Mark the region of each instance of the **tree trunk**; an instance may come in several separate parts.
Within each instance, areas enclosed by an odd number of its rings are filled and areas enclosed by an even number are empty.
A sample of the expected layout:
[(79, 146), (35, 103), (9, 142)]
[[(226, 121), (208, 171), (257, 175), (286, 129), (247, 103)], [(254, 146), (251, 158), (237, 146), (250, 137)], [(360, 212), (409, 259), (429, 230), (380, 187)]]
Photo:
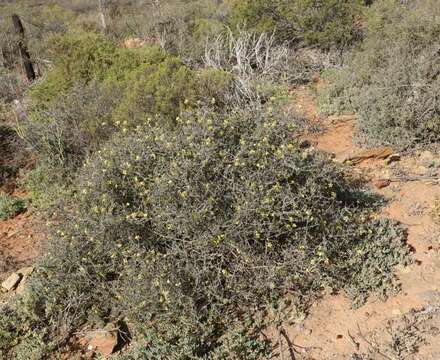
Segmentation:
[(12, 21), (16, 32), (19, 37), (18, 44), (18, 48), (22, 62), (28, 81), (31, 82), (35, 80), (36, 76), (30, 55), (25, 43), (25, 33), (23, 25), (18, 15), (14, 14), (12, 16)]
[(99, 16), (101, 24), (102, 31), (105, 32), (106, 32), (107, 28), (106, 19), (104, 11), (104, 6), (103, 1), (105, 0), (98, 0), (99, 12)]

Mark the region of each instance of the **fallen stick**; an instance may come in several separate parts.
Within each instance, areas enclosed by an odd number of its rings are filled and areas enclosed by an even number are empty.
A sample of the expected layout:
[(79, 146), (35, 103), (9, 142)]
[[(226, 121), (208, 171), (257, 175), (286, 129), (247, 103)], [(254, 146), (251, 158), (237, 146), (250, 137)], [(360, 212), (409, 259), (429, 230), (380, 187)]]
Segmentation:
[(403, 177), (398, 177), (387, 179), (391, 182), (410, 182), (414, 181), (433, 180), (439, 180), (439, 177), (437, 176), (401, 176)]
[(353, 165), (356, 165), (366, 160), (371, 159), (385, 159), (394, 154), (394, 150), (390, 147), (377, 147), (379, 148), (375, 148), (362, 151), (359, 153), (355, 155), (350, 156), (343, 160), (343, 163), (349, 163)]

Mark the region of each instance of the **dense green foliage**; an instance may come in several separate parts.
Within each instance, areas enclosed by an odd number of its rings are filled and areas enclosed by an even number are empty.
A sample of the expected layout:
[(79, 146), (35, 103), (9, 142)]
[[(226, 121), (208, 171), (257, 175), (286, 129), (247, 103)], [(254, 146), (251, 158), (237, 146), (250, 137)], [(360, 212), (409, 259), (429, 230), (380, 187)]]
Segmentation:
[(1, 193), (0, 196), (0, 220), (4, 220), (15, 217), (17, 215), (25, 211), (27, 207), (26, 201), (11, 196), (7, 194)]
[(323, 109), (327, 111), (355, 110), (358, 116), (357, 130), (359, 142), (373, 144), (390, 144), (403, 147), (440, 140), (440, 109), (438, 99), (440, 92), (440, 79), (438, 72), (440, 61), (438, 54), (438, 39), (440, 35), (440, 26), (438, 20), (440, 13), (440, 2), (430, 0), (417, 0), (404, 4), (395, 0), (384, 0), (375, 3), (368, 15), (366, 38), (362, 44), (349, 58), (347, 66), (339, 70), (334, 70), (327, 76), (331, 84), (321, 95)]
[(363, 2), (359, 0), (284, 0), (267, 1), (263, 0), (234, 1), (230, 23), (235, 27), (245, 26), (250, 29), (257, 32), (275, 32), (279, 38), (289, 41), (328, 48), (334, 46), (342, 47), (352, 43), (360, 37), (360, 31), (355, 22), (360, 19), (363, 8)]
[(39, 103), (48, 102), (62, 96), (78, 83), (86, 84), (92, 81), (100, 82), (113, 80), (118, 81), (123, 81), (131, 71), (143, 64), (155, 64), (164, 60), (165, 55), (159, 48), (137, 49), (127, 49), (118, 47), (115, 43), (100, 35), (92, 33), (79, 32), (65, 35), (54, 35), (51, 42), (50, 53), (54, 63), (54, 67), (43, 80), (32, 86), (30, 95)]

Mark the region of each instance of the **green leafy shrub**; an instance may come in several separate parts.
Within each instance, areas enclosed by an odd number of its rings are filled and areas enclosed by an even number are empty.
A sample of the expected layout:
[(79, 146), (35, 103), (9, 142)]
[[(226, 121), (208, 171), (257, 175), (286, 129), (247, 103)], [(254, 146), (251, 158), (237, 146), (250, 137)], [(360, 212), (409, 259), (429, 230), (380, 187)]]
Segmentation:
[[(258, 104), (224, 114), (201, 110), (182, 114), (177, 127), (168, 127), (153, 120), (129, 134), (118, 134), (87, 162), (79, 179), (73, 205), (68, 199), (65, 212), (57, 217), (57, 226), (47, 254), (29, 284), (29, 293), (19, 308), (31, 318), (39, 314), (31, 327), (36, 333), (40, 327), (62, 339), (86, 322), (91, 325), (106, 321), (126, 319), (133, 335), (147, 341), (140, 353), (159, 359), (217, 358), (267, 358), (267, 347), (261, 339), (256, 319), (248, 319), (241, 328), (240, 322), (274, 302), (287, 292), (292, 293), (297, 306), (304, 308), (326, 288), (343, 289), (349, 293), (355, 304), (361, 304), (369, 294), (378, 293), (386, 297), (394, 288), (393, 266), (407, 259), (407, 249), (402, 243), (403, 231), (388, 221), (371, 219), (370, 213), (375, 201), (345, 178), (343, 170), (322, 154), (300, 149), (292, 136), (304, 132), (304, 120), (278, 111), (282, 104), (272, 104), (266, 109)], [(30, 330), (18, 327), (19, 339)], [(46, 341), (57, 341), (51, 334)]]
[(89, 33), (80, 33), (78, 34), (71, 34), (54, 36), (52, 40), (52, 45), (51, 49), (52, 59), (55, 64), (53, 70), (49, 72), (43, 80), (35, 84), (31, 89), (30, 95), (37, 101), (42, 103), (50, 101), (66, 93), (75, 83), (80, 82), (86, 83), (92, 80), (103, 80), (106, 72), (113, 62), (118, 49), (112, 43), (101, 36)]
[(6, 220), (26, 211), (27, 207), (26, 201), (9, 195), (4, 193), (0, 194), (0, 220)]
[(184, 103), (194, 102), (196, 94), (195, 73), (188, 68), (177, 58), (170, 57), (157, 64), (141, 66), (133, 72), (129, 81), (131, 85), (127, 90), (122, 101), (114, 113), (113, 120), (115, 123), (134, 126), (142, 124), (149, 118), (159, 117), (172, 123), (178, 115), (183, 109)]
[(165, 53), (157, 47), (149, 47), (138, 49), (127, 49), (118, 47), (114, 42), (98, 34), (83, 32), (74, 32), (66, 34), (55, 35), (51, 38), (52, 44), (50, 49), (51, 59), (54, 63), (54, 67), (43, 79), (32, 86), (30, 93), (35, 102), (42, 103), (49, 102), (63, 95), (79, 83), (86, 84), (92, 81), (102, 82), (106, 80), (123, 81), (134, 69), (143, 64), (156, 63), (164, 59)]
[(440, 93), (440, 78), (437, 70), (440, 66), (438, 49), (440, 2), (430, 0), (418, 0), (406, 3), (395, 0), (383, 0), (375, 2), (368, 15), (367, 30), (363, 44), (350, 56), (347, 66), (332, 73), (330, 79), (331, 84), (320, 97), (325, 109), (329, 111), (351, 109), (358, 113), (357, 130), (357, 138), (362, 143), (373, 144), (390, 144), (402, 148), (440, 140), (440, 110), (437, 99)]
[(238, 0), (233, 3), (230, 22), (233, 27), (245, 27), (258, 33), (267, 32), (275, 32), (282, 39), (297, 42), (302, 42), (308, 45), (317, 45), (323, 48), (328, 48), (334, 46), (344, 46), (352, 43), (360, 38), (360, 31), (356, 24), (362, 14), (363, 4), (362, 0), (329, 0), (325, 1), (319, 0), (278, 0), (274, 1), (258, 0)]

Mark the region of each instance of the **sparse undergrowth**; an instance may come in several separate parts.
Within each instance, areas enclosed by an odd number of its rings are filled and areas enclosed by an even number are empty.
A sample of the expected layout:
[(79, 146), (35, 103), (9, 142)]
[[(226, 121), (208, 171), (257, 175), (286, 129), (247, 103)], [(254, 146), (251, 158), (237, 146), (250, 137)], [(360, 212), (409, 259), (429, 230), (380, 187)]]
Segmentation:
[(409, 2), (403, 2), (395, 0), (382, 0), (374, 3), (367, 18), (365, 41), (349, 57), (347, 64), (344, 68), (329, 71), (327, 80), (331, 83), (320, 95), (322, 110), (328, 112), (354, 111), (358, 114), (357, 129), (357, 139), (362, 143), (373, 144), (388, 144), (403, 148), (440, 141), (440, 111), (438, 99), (440, 94), (440, 79), (438, 71), (440, 67), (440, 58), (438, 54), (438, 41), (440, 30), (438, 19), (440, 15), (440, 2), (433, 0), (417, 0)]
[[(438, 305), (432, 305), (420, 310), (413, 310), (388, 322), (384, 329), (380, 329), (370, 343), (371, 348), (368, 354), (356, 354), (352, 356), (350, 360), (374, 360), (378, 357), (400, 360), (411, 360), (420, 359), (419, 351), (422, 346), (435, 342), (439, 334), (440, 314), (440, 309)], [(423, 354), (431, 359), (436, 358), (438, 354)], [(379, 343), (375, 341), (381, 339)]]

